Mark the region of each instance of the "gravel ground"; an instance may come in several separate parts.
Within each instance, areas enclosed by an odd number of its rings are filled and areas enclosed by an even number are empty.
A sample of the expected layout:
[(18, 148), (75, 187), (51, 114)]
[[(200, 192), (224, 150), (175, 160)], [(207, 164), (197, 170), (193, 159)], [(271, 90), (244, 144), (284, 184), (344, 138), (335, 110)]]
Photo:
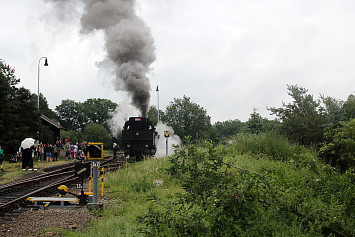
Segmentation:
[[(57, 229), (67, 229), (74, 232), (78, 230), (85, 229), (93, 218), (101, 218), (92, 212), (91, 212), (85, 207), (79, 207), (81, 208), (69, 209), (57, 209), (41, 210), (16, 211), (0, 216), (0, 236), (8, 236), (15, 237), (19, 236), (23, 237), (32, 236), (62, 236)], [(104, 205), (109, 205), (110, 202), (115, 201), (107, 198), (105, 193), (104, 197), (99, 196), (98, 201)], [(27, 178), (38, 175), (40, 173), (36, 172), (30, 173), (26, 176)], [(77, 193), (78, 189), (71, 187), (69, 191)], [(85, 181), (84, 186), (87, 189), (89, 183)], [(74, 197), (69, 194), (65, 197)]]
[(92, 218), (95, 218), (94, 214), (88, 211), (87, 208), (78, 208), (74, 209), (54, 209), (46, 210), (28, 211), (21, 213), (10, 213), (5, 216), (1, 217), (1, 223), (0, 236), (61, 236), (56, 230), (56, 228), (67, 229), (74, 231), (82, 229), (90, 222)]
[[(15, 237), (19, 236), (23, 237), (32, 236), (62, 236), (57, 229), (67, 229), (74, 232), (86, 228), (87, 226), (93, 218), (101, 218), (92, 212), (91, 212), (85, 207), (79, 207), (81, 208), (52, 209), (46, 210), (38, 209), (40, 210), (16, 211), (3, 215), (5, 216), (0, 216), (0, 236), (7, 236)], [(112, 200), (106, 197), (106, 193), (103, 197), (98, 196), (98, 202), (103, 203), (103, 205), (108, 205)], [(71, 187), (69, 191), (77, 193), (78, 189)], [(88, 182), (85, 182), (84, 187), (88, 188)], [(65, 197), (73, 197), (69, 193)], [(51, 196), (55, 198), (55, 195)]]

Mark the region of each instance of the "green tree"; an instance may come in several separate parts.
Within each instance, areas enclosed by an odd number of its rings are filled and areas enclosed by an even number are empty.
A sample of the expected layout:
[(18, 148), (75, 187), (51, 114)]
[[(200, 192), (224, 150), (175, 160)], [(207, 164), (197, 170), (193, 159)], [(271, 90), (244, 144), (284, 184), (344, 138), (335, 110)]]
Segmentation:
[(244, 125), (240, 120), (236, 119), (234, 120), (229, 120), (221, 122), (217, 122), (212, 126), (216, 129), (217, 137), (221, 138), (221, 139), (229, 137), (238, 133), (242, 132)]
[(327, 96), (327, 97), (323, 95), (320, 96), (325, 108), (325, 113), (328, 119), (328, 127), (331, 126), (333, 126), (339, 124), (339, 122), (343, 120), (344, 115), (343, 106), (343, 102), (334, 98)]
[(103, 125), (108, 131), (109, 127), (108, 122), (112, 117), (112, 113), (117, 106), (117, 104), (107, 99), (94, 98), (96, 99), (89, 99), (82, 103), (67, 99), (62, 101), (60, 105), (55, 108), (59, 116), (59, 120), (63, 126), (70, 130), (84, 130), (87, 124), (91, 123), (95, 123)]
[(20, 143), (24, 138), (29, 137), (37, 138), (37, 131), (39, 131), (39, 115), (36, 104), (31, 99), (31, 95), (30, 91), (22, 87), (17, 89), (16, 85), (21, 81), (15, 75), (15, 70), (0, 60), (0, 102), (1, 106), (0, 113), (0, 143), (5, 151), (9, 154), (13, 153), (18, 150)]
[[(41, 92), (40, 95), (39, 104), (39, 108), (40, 114), (42, 114), (55, 121), (59, 120), (57, 115), (53, 110), (49, 108), (48, 102), (47, 100)], [(31, 99), (36, 105), (37, 103), (37, 98), (38, 98), (37, 94), (32, 94)]]
[(112, 137), (108, 131), (107, 131), (103, 125), (94, 123), (91, 123), (87, 125), (84, 131), (84, 139), (88, 142), (101, 142), (104, 144), (104, 148), (107, 149), (111, 149), (112, 147)]
[(276, 119), (272, 120), (266, 119), (268, 118), (263, 118), (262, 121), (263, 132), (278, 131), (280, 124), (280, 122)]
[[(157, 124), (158, 120), (158, 111), (155, 105), (151, 105), (153, 106), (150, 106), (148, 113), (148, 117), (152, 122), (153, 124)], [(161, 120), (164, 116), (164, 112), (163, 111), (159, 109), (159, 116)]]
[(177, 135), (181, 137), (190, 136), (195, 140), (201, 139), (208, 138), (211, 125), (210, 118), (207, 114), (207, 111), (202, 107), (197, 104), (192, 102), (189, 97), (183, 96), (183, 98), (181, 99), (174, 98), (174, 99), (166, 109), (165, 113), (162, 120), (168, 125), (172, 127)]
[(343, 103), (344, 118), (347, 122), (348, 121), (351, 119), (355, 118), (355, 95), (353, 94), (352, 94), (348, 96), (347, 101), (345, 101), (344, 105)]
[(320, 100), (314, 100), (312, 95), (308, 94), (306, 89), (295, 85), (288, 85), (288, 94), (293, 98), (293, 102), (288, 104), (283, 103), (283, 107), (279, 108), (272, 107), (268, 109), (279, 118), (281, 122), (280, 127), (281, 133), (285, 134), (288, 138), (292, 140), (300, 143), (306, 145), (317, 144), (323, 141), (323, 133), (324, 125), (327, 124), (327, 118), (323, 108), (320, 105)]
[(350, 168), (355, 168), (355, 119), (350, 119), (350, 121), (348, 122), (341, 121), (339, 126), (333, 129), (329, 129), (325, 134), (326, 140), (324, 144), (320, 150), (320, 155), (324, 160), (332, 165), (332, 166), (340, 168), (344, 172)]
[(248, 120), (246, 124), (247, 124), (248, 131), (249, 133), (258, 134), (262, 132), (263, 130), (263, 123), (262, 125), (263, 120), (259, 113), (255, 112), (258, 110), (255, 108), (253, 108), (253, 112), (254, 113), (250, 114), (250, 118)]
[(66, 131), (62, 130), (60, 134), (62, 140), (65, 141), (66, 138), (69, 138), (69, 141), (72, 143), (81, 143), (84, 139), (83, 132), (82, 132), (78, 130), (70, 130)]
[(84, 117), (84, 119), (86, 124), (90, 123), (94, 123), (103, 125), (105, 128), (109, 130), (109, 127), (108, 122), (112, 117), (112, 112), (116, 109), (117, 105), (117, 104), (107, 99), (95, 98), (93, 99), (88, 99), (84, 102), (83, 102), (81, 107), (79, 107), (83, 110), (81, 112)]
[(67, 100), (62, 100), (61, 104), (57, 106), (55, 110), (57, 111), (59, 119), (61, 125), (69, 130), (74, 130), (83, 129), (83, 117), (81, 113), (81, 104), (76, 102), (73, 100), (65, 99)]

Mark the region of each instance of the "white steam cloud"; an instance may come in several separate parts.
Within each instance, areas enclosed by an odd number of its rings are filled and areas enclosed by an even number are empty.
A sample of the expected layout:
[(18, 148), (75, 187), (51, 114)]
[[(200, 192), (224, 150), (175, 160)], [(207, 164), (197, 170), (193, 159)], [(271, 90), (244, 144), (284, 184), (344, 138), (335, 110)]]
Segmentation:
[(164, 136), (164, 131), (169, 131), (168, 144), (168, 156), (172, 155), (174, 151), (173, 145), (181, 145), (181, 141), (180, 137), (174, 134), (174, 130), (170, 127), (160, 122), (159, 122), (156, 127), (156, 130), (160, 136), (157, 146), (157, 151), (154, 157), (157, 158), (163, 157), (166, 156), (166, 152), (167, 148), (166, 143), (167, 139)]

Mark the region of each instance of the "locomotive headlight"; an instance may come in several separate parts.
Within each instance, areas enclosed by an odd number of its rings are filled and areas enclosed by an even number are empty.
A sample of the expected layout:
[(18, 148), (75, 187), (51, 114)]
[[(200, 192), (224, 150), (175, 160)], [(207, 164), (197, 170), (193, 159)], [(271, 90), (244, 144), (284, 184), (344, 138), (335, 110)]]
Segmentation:
[(129, 143), (127, 146), (128, 147), (130, 147)]
[(148, 145), (145, 145), (145, 147), (148, 147)]

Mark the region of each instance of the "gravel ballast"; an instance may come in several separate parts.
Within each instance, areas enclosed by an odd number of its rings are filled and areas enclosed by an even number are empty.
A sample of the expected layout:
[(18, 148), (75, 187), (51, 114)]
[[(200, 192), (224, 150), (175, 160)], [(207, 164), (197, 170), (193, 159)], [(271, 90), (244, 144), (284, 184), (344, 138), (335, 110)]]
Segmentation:
[(74, 231), (82, 229), (86, 227), (92, 219), (97, 217), (85, 207), (82, 208), (68, 209), (56, 209), (42, 210), (26, 211), (21, 213), (13, 212), (0, 217), (1, 225), (0, 236), (61, 236), (56, 229), (58, 228), (63, 229), (67, 229)]

